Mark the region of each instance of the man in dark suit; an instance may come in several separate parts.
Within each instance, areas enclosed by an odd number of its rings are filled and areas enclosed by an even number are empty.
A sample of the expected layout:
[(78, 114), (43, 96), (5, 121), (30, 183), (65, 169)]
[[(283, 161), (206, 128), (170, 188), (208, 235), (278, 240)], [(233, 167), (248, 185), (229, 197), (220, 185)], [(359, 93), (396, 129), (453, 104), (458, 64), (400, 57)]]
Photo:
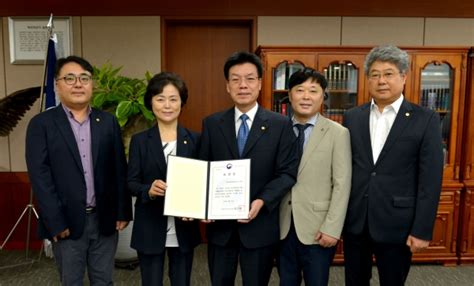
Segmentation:
[(366, 58), (365, 68), (369, 86), (369, 93), (372, 98), (371, 102), (350, 110), (345, 114), (343, 125), (350, 130), (352, 151), (352, 187), (344, 229), (345, 285), (370, 285), (372, 256), (374, 254), (381, 285), (403, 285), (408, 275), (412, 254), (428, 247), (432, 234), (441, 188), (443, 165), (442, 143), (439, 117), (437, 113), (404, 100), (403, 91), (409, 66), (408, 54), (395, 46), (381, 46), (373, 49)]
[(120, 129), (115, 117), (108, 113), (91, 108), (93, 67), (85, 60), (75, 56), (57, 60), (56, 75), (56, 91), (61, 101), (60, 105), (35, 116), (28, 125), (26, 140), (26, 160), (31, 184), (39, 206), (40, 215), (39, 230), (41, 238), (53, 240), (53, 250), (63, 285), (82, 285), (86, 266), (91, 285), (112, 285), (114, 258), (118, 237), (117, 230), (123, 230), (132, 218), (131, 197), (126, 188), (126, 164)]
[(226, 88), (236, 106), (225, 111), (214, 114), (204, 119), (203, 124), (200, 157), (205, 160), (228, 160), (244, 158), (251, 158), (250, 194), (251, 205), (247, 219), (238, 221), (226, 220), (210, 222), (207, 227), (208, 243), (208, 256), (212, 285), (233, 285), (239, 260), (244, 285), (267, 285), (272, 271), (274, 252), (279, 241), (279, 202), (294, 184), (298, 165), (298, 159), (294, 146), (296, 139), (289, 118), (264, 109), (256, 103), (261, 88), (262, 68), (261, 62), (256, 55), (240, 51), (228, 58), (224, 67), (224, 74), (227, 81)]

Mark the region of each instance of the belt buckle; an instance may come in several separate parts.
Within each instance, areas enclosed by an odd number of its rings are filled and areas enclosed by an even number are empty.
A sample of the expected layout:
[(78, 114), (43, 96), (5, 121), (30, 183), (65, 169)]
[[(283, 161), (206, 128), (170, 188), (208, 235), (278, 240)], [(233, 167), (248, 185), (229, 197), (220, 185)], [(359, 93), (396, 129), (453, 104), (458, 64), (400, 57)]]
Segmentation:
[(86, 209), (86, 214), (90, 214), (95, 212), (95, 207), (86, 207), (85, 211)]

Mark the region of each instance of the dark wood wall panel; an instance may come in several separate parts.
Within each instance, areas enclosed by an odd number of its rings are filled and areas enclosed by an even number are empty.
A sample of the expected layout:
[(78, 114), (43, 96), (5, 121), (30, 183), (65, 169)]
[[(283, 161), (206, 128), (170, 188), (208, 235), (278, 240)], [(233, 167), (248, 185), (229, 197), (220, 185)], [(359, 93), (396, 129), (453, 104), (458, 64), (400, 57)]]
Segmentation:
[(103, 1), (85, 0), (80, 2), (47, 0), (22, 0), (18, 1), (7, 1), (0, 6), (0, 16), (46, 16), (53, 12), (56, 16), (64, 15), (73, 16), (106, 16), (129, 15), (172, 15), (195, 16), (266, 16), (273, 15), (302, 16), (366, 16), (441, 17), (474, 17), (474, 1), (466, 0), (452, 0), (448, 2), (440, 0), (423, 0), (419, 1), (407, 0), (382, 2), (371, 0), (354, 1), (350, 0), (330, 1), (316, 1), (306, 0), (297, 2), (291, 1), (255, 0), (219, 0), (197, 1), (192, 0), (172, 1), (140, 0), (133, 1), (119, 0), (114, 1), (108, 0)]
[(226, 84), (223, 69), (224, 63), (228, 56), (237, 51), (249, 51), (253, 50), (251, 43), (253, 22), (249, 20), (222, 22), (195, 21), (189, 22), (176, 21), (173, 19), (169, 20), (165, 18), (162, 22), (164, 30), (163, 34), (162, 65), (163, 70), (173, 71), (180, 75), (186, 83), (188, 87), (189, 98), (180, 115), (180, 124), (192, 130), (200, 131), (203, 118), (216, 111), (227, 109), (234, 104), (226, 91)]
[[(17, 221), (29, 202), (30, 192), (30, 186), (28, 176), (26, 172), (13, 172), (9, 173), (5, 172), (0, 172), (0, 245), (4, 242), (7, 236)], [(5, 246), (5, 249), (25, 249), (28, 221), (27, 211)], [(30, 242), (32, 248), (40, 248), (40, 241), (37, 235), (37, 221), (32, 212), (31, 229), (31, 237)]]

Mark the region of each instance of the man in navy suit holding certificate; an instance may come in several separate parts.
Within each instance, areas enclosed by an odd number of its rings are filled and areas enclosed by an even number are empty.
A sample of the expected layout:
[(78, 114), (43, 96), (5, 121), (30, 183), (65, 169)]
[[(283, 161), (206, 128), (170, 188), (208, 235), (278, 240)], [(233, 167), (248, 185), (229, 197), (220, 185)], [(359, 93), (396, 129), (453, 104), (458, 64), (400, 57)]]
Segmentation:
[(208, 223), (207, 231), (208, 241), (208, 259), (212, 285), (234, 285), (238, 261), (240, 261), (243, 285), (267, 285), (272, 271), (274, 254), (279, 238), (279, 204), (284, 195), (289, 191), (295, 182), (298, 163), (298, 159), (294, 144), (296, 140), (289, 118), (267, 110), (258, 105), (257, 100), (261, 88), (262, 64), (256, 55), (245, 52), (238, 52), (229, 57), (224, 66), (224, 74), (227, 82), (226, 88), (235, 105), (229, 109), (212, 115), (204, 119), (203, 124), (200, 158), (207, 161), (242, 159), (247, 158), (251, 159), (250, 191), (250, 209), (246, 220), (218, 220)]

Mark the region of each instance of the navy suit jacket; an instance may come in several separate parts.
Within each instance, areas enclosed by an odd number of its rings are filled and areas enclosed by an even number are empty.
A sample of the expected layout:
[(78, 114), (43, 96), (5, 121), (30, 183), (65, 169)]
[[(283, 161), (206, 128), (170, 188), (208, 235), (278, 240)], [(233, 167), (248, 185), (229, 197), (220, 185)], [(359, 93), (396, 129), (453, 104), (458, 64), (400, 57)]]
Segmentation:
[[(155, 126), (133, 136), (131, 141), (129, 155), (128, 185), (133, 195), (136, 196), (135, 209), (135, 218), (132, 235), (131, 246), (138, 251), (147, 254), (161, 254), (165, 248), (167, 228), (167, 216), (163, 216), (164, 208), (164, 197), (158, 197), (151, 201), (148, 192), (153, 181), (160, 179), (166, 182), (167, 166), (158, 127)], [(176, 232), (180, 249), (184, 252), (191, 251), (200, 241), (199, 225), (197, 220), (190, 222), (184, 222), (179, 218), (175, 218)], [(178, 156), (192, 158), (197, 158), (197, 149), (199, 145), (199, 135), (184, 128), (178, 126), (177, 135), (177, 148), (176, 152)]]
[(226, 246), (234, 231), (238, 231), (240, 240), (246, 248), (264, 247), (279, 242), (279, 205), (281, 200), (295, 183), (299, 160), (297, 156), (295, 146), (296, 138), (292, 129), (292, 122), (286, 117), (259, 107), (251, 127), (242, 157), (239, 156), (237, 144), (234, 114), (234, 107), (226, 111), (214, 114), (204, 119), (203, 124), (202, 143), (200, 151), (200, 158), (208, 161), (229, 160), (244, 158), (251, 158), (250, 195), (250, 201), (257, 199), (262, 199), (264, 204), (257, 217), (249, 223), (245, 224), (230, 220), (219, 220), (208, 224), (207, 231), (208, 240), (217, 245)]
[(345, 113), (343, 125), (350, 130), (352, 153), (352, 187), (344, 229), (344, 233), (357, 234), (362, 233), (366, 221), (371, 236), (376, 242), (391, 243), (405, 243), (409, 234), (421, 239), (431, 240), (433, 227), (440, 195), (443, 169), (443, 161), (442, 142), (439, 117), (437, 113), (404, 100), (397, 115), (383, 148), (376, 163), (373, 162), (369, 126), (370, 103), (351, 109)]
[[(54, 108), (36, 115), (29, 123), (27, 130), (26, 143), (26, 159), (29, 176), (34, 194), (39, 205), (40, 218), (39, 231), (41, 238), (51, 238), (67, 228), (70, 230), (70, 238), (75, 239), (81, 236), (84, 229), (86, 214), (86, 186), (83, 169), (77, 144), (71, 127), (63, 107), (60, 105)], [(91, 142), (94, 176), (94, 183), (100, 234), (111, 235), (116, 231), (116, 220), (127, 221), (132, 219), (131, 197), (126, 186), (126, 163), (120, 128), (114, 116), (106, 112), (93, 109), (90, 115)]]

